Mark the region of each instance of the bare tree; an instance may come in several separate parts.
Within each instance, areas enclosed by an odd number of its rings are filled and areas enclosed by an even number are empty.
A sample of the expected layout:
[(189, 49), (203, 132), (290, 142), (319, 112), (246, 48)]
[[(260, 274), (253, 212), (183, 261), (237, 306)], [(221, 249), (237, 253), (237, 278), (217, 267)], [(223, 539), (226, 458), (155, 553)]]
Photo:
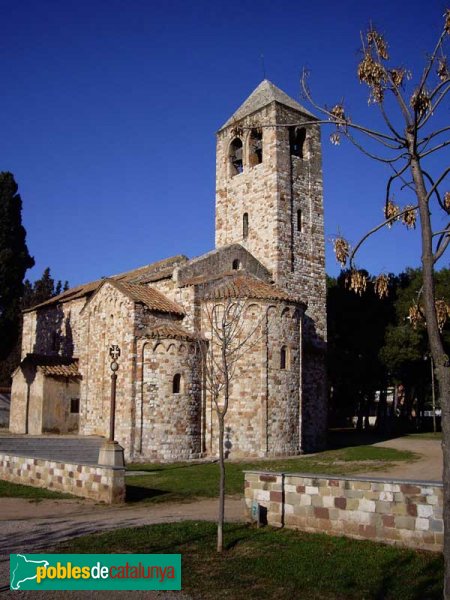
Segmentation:
[(230, 400), (230, 392), (232, 384), (235, 380), (240, 361), (245, 353), (249, 351), (262, 337), (257, 333), (261, 326), (261, 320), (249, 318), (249, 302), (244, 298), (228, 299), (221, 301), (213, 300), (204, 304), (204, 312), (205, 318), (204, 331), (208, 339), (208, 343), (199, 343), (199, 347), (202, 354), (205, 384), (218, 420), (218, 440), (220, 473), (219, 492), (219, 508), (217, 538), (217, 552), (223, 552), (223, 530), (225, 503), (225, 453), (224, 449), (225, 433), (225, 422)]
[[(442, 411), (444, 471), (444, 546), (445, 568), (444, 597), (450, 600), (450, 377), (449, 358), (445, 352), (441, 332), (450, 312), (449, 307), (436, 296), (434, 274), (435, 265), (443, 255), (450, 242), (450, 192), (441, 189), (450, 171), (448, 156), (440, 173), (435, 174), (436, 162), (428, 161), (450, 145), (450, 126), (447, 121), (439, 123), (439, 113), (448, 101), (450, 77), (446, 53), (450, 31), (450, 8), (444, 13), (444, 24), (432, 53), (427, 57), (422, 74), (416, 83), (412, 83), (412, 74), (404, 68), (389, 65), (388, 46), (383, 36), (371, 26), (362, 39), (362, 59), (358, 66), (358, 79), (369, 87), (369, 103), (375, 104), (380, 112), (383, 129), (379, 131), (353, 122), (340, 101), (331, 109), (319, 106), (313, 99), (307, 84), (307, 73), (302, 74), (302, 87), (304, 95), (323, 116), (322, 120), (309, 122), (330, 124), (335, 128), (330, 138), (335, 145), (344, 137), (371, 159), (384, 163), (392, 171), (387, 182), (384, 204), (384, 221), (372, 229), (352, 248), (345, 238), (338, 236), (334, 243), (335, 255), (343, 267), (350, 266), (349, 285), (356, 293), (363, 293), (367, 284), (366, 276), (355, 267), (355, 257), (362, 244), (380, 229), (400, 221), (408, 228), (416, 227), (417, 215), (421, 235), (423, 286), (420, 297), (409, 313), (413, 324), (421, 318), (426, 326), (431, 355), (435, 365)], [(387, 293), (387, 275), (381, 274), (375, 281), (375, 289), (381, 297)], [(393, 200), (394, 189), (409, 194), (408, 203), (401, 208)], [(445, 217), (446, 225), (436, 225), (436, 212)]]

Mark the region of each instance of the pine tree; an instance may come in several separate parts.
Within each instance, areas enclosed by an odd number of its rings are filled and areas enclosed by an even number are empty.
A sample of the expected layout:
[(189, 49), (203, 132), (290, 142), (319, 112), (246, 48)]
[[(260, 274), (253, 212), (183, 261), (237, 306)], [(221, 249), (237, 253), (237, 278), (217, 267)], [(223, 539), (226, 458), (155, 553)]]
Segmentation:
[(50, 273), (50, 269), (48, 266), (44, 271), (42, 277), (38, 280), (35, 281), (33, 288), (33, 305), (37, 305), (51, 298), (56, 295), (55, 288), (55, 282)]
[(30, 255), (26, 243), (26, 233), (21, 221), (22, 203), (21, 196), (17, 193), (18, 187), (12, 174), (8, 172), (0, 172), (0, 360), (6, 359), (17, 340), (20, 322), (20, 307), (23, 288), (23, 281), (26, 270), (34, 266), (34, 260)]

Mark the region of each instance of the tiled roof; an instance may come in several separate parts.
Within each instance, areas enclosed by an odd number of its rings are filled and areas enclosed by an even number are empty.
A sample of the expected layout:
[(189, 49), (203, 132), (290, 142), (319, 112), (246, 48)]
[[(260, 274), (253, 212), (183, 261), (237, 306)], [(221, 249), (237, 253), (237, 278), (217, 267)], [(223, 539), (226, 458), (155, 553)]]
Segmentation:
[(167, 298), (166, 296), (154, 288), (139, 284), (132, 284), (121, 281), (111, 280), (105, 280), (111, 283), (122, 292), (135, 302), (142, 303), (152, 310), (184, 316), (185, 312), (181, 306)]
[(188, 331), (180, 326), (176, 324), (166, 324), (151, 328), (145, 334), (146, 337), (159, 338), (165, 338), (185, 340), (196, 340), (203, 339), (201, 335), (194, 334)]
[(44, 375), (54, 377), (60, 377), (81, 378), (78, 368), (78, 359), (58, 356), (50, 356), (35, 354), (27, 354), (21, 364), (31, 364), (44, 373)]
[[(174, 267), (183, 264), (188, 260), (186, 256), (182, 255), (177, 255), (133, 270), (115, 275), (110, 278), (116, 281), (134, 283), (147, 283), (160, 280), (171, 276)], [(44, 302), (25, 310), (24, 312), (30, 312), (42, 307), (49, 306), (57, 303), (61, 303), (70, 301), (92, 295), (97, 290), (104, 280), (103, 278), (95, 281), (72, 288)]]
[(270, 104), (275, 101), (279, 103), (294, 109), (316, 119), (316, 117), (306, 109), (267, 79), (264, 79), (224, 125), (220, 128), (222, 129), (258, 110)]
[[(246, 272), (240, 271), (232, 271), (212, 276), (210, 275), (200, 276), (184, 281), (183, 286), (211, 284), (211, 289), (206, 292), (206, 297), (213, 299), (226, 298), (244, 298), (265, 299), (282, 300), (300, 303), (303, 303), (300, 299), (284, 291), (272, 284), (267, 283)], [(217, 282), (216, 286), (213, 282)]]
[(68, 365), (57, 365), (39, 366), (40, 370), (47, 376), (57, 376), (77, 378), (81, 377), (81, 376), (78, 370), (78, 363), (79, 362), (75, 361)]
[(247, 273), (235, 273), (224, 276), (221, 282), (219, 277), (216, 285), (212, 285), (212, 288), (206, 292), (205, 298), (214, 300), (216, 299), (239, 298), (278, 300), (301, 303), (301, 301), (295, 297), (275, 286), (264, 282)]

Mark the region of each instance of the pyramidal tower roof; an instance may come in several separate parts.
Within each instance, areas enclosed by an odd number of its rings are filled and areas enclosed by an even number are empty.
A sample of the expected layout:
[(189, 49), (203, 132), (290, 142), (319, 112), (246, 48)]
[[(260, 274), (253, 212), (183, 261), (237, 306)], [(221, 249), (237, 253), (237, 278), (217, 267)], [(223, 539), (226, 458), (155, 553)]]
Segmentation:
[(244, 102), (237, 110), (219, 130), (223, 129), (234, 122), (243, 118), (269, 104), (275, 101), (279, 103), (287, 106), (311, 117), (316, 118), (313, 114), (306, 109), (267, 79), (264, 79)]

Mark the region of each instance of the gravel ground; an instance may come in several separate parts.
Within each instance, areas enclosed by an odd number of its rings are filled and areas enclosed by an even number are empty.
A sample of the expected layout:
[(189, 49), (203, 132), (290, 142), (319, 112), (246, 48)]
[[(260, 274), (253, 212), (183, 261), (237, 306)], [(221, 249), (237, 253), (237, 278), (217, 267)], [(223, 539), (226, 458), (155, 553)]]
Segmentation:
[[(150, 524), (188, 520), (215, 520), (217, 516), (217, 500), (207, 499), (192, 503), (179, 503), (130, 507), (109, 507), (71, 500), (44, 500), (38, 503), (24, 499), (0, 498), (0, 552), (0, 600), (16, 598), (55, 600), (62, 598), (83, 599), (124, 598), (124, 592), (99, 591), (93, 592), (57, 591), (53, 592), (9, 591), (9, 553), (37, 553), (45, 549), (50, 549), (62, 541), (78, 536), (116, 528), (134, 527)], [(126, 591), (126, 595), (137, 599), (162, 600), (176, 598), (180, 600), (192, 600), (192, 596), (178, 592)], [(243, 521), (244, 507), (242, 499), (228, 498), (226, 504), (226, 521)]]

